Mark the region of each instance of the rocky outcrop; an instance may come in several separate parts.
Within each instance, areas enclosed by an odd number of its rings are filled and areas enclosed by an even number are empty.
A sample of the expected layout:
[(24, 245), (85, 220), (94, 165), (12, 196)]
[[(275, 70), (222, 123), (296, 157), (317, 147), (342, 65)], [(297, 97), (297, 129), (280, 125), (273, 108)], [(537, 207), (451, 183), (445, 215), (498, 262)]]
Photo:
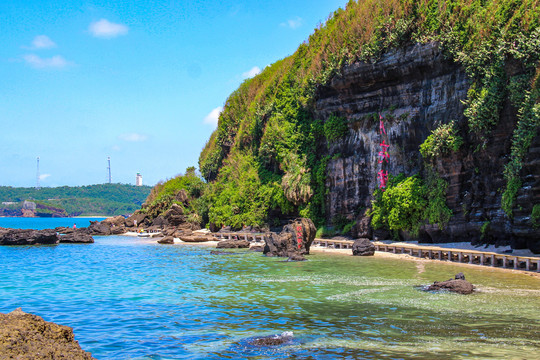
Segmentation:
[(375, 252), (375, 247), (370, 240), (365, 238), (363, 238), (355, 240), (352, 246), (352, 252), (354, 256), (373, 256)]
[(157, 239), (157, 243), (162, 244), (174, 244), (174, 238), (171, 236), (166, 236), (162, 238), (158, 240)]
[(265, 237), (265, 245), (263, 253), (267, 256), (273, 256), (286, 257), (296, 261), (303, 260), (303, 255), (309, 254), (310, 247), (315, 237), (316, 229), (312, 221), (306, 218), (302, 218), (294, 221), (283, 228), (282, 232), (278, 234), (270, 233)]
[(247, 344), (254, 346), (277, 346), (281, 345), (290, 344), (294, 338), (293, 333), (291, 332), (284, 332), (278, 335), (273, 335), (248, 339)]
[(72, 232), (72, 233), (61, 235), (59, 235), (60, 243), (94, 243), (94, 240), (92, 236), (87, 234), (83, 232)]
[(60, 240), (55, 230), (50, 229), (42, 230), (20, 229), (10, 229), (0, 228), (0, 245), (39, 245), (58, 244)]
[(210, 235), (205, 235), (195, 234), (193, 235), (180, 235), (179, 237), (181, 241), (187, 242), (198, 243), (202, 242), (215, 241), (214, 237)]
[(471, 283), (466, 280), (464, 274), (460, 273), (455, 276), (455, 279), (448, 279), (450, 280), (440, 282), (436, 281), (431, 285), (428, 286), (424, 289), (427, 291), (446, 291), (455, 292), (461, 294), (470, 294), (474, 292), (474, 287)]
[[(316, 95), (315, 118), (326, 120), (332, 115), (346, 118), (349, 128), (345, 136), (328, 144), (330, 159), (327, 166), (326, 199), (328, 221), (339, 215), (357, 223), (355, 236), (374, 238), (363, 211), (369, 208), (373, 192), (378, 186), (377, 172), (380, 168), (378, 156), (381, 139), (378, 130), (378, 114), (382, 114), (388, 139), (390, 160), (388, 172), (393, 175), (402, 173), (408, 176), (422, 172), (424, 162), (418, 148), (436, 127), (454, 120), (465, 141), (458, 152), (442, 156), (434, 163), (438, 173), (448, 184), (446, 201), (453, 214), (449, 223), (442, 231), (436, 226), (425, 226), (418, 237), (425, 242), (465, 242), (487, 243), (540, 250), (540, 228), (533, 228), (530, 218), (533, 205), (540, 203), (540, 137), (536, 135), (525, 158), (521, 173), (522, 187), (518, 193), (513, 219), (509, 218), (501, 209), (501, 196), (506, 184), (503, 175), (510, 151), (512, 135), (517, 119), (517, 110), (507, 100), (500, 113), (500, 120), (489, 136), (485, 149), (480, 148), (478, 140), (469, 134), (467, 120), (463, 114), (470, 83), (463, 68), (445, 56), (437, 43), (426, 43), (388, 51), (375, 63), (357, 62), (347, 66), (325, 86), (319, 88)], [(519, 74), (520, 68), (508, 66), (506, 70), (509, 76)]]
[(20, 308), (7, 314), (0, 313), (0, 358), (5, 359), (32, 360), (58, 359), (75, 360), (90, 360), (94, 359), (91, 354), (83, 350), (75, 339), (72, 328), (44, 321), (41, 317), (23, 312)]
[(250, 245), (249, 241), (245, 240), (224, 240), (219, 242), (218, 242), (216, 246), (218, 248), (248, 248), (251, 246)]

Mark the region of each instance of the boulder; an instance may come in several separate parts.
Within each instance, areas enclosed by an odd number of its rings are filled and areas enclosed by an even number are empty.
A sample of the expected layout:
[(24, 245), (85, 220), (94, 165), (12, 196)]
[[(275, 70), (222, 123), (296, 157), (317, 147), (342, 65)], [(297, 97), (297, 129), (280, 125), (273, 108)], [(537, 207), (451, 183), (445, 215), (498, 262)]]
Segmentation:
[(315, 237), (316, 229), (312, 221), (306, 218), (295, 219), (292, 223), (285, 226), (280, 234), (270, 233), (265, 237), (265, 245), (263, 253), (267, 256), (277, 256), (290, 258), (294, 258), (298, 255), (304, 255), (309, 254), (310, 246)]
[(171, 236), (166, 236), (162, 238), (156, 241), (160, 244), (174, 244), (174, 238)]
[(126, 227), (122, 225), (123, 226), (115, 226), (113, 225), (110, 229), (111, 234), (113, 235), (117, 235), (126, 233), (127, 231)]
[(90, 224), (88, 228), (88, 233), (91, 235), (101, 235), (105, 236), (111, 234), (111, 228), (110, 224), (105, 223), (97, 221), (90, 221)]
[(94, 238), (90, 235), (78, 232), (72, 232), (72, 233), (61, 235), (59, 235), (60, 241), (60, 243), (94, 243)]
[(0, 358), (5, 359), (31, 360), (50, 359), (95, 360), (89, 353), (81, 349), (79, 343), (75, 340), (72, 328), (45, 321), (40, 317), (32, 314), (24, 313), (20, 308), (7, 314), (0, 313)]
[(470, 294), (474, 292), (474, 286), (469, 282), (465, 280), (464, 274), (460, 272), (456, 275), (454, 279), (448, 279), (450, 280), (440, 282), (436, 281), (433, 284), (426, 287), (425, 288), (426, 291), (448, 291), (455, 292), (461, 294)]
[(119, 215), (119, 216), (112, 217), (104, 219), (102, 222), (104, 224), (109, 224), (110, 226), (114, 225), (115, 226), (124, 226), (125, 224), (125, 220), (126, 220), (123, 216)]
[(305, 261), (307, 260), (303, 255), (296, 253), (291, 253), (287, 260), (288, 261)]
[(256, 252), (263, 252), (264, 250), (264, 246), (260, 245), (254, 245), (249, 248), (249, 251)]
[(134, 214), (126, 219), (125, 220), (125, 226), (128, 227), (138, 226), (143, 224), (147, 216), (144, 214), (139, 212), (135, 212)]
[(165, 227), (169, 225), (169, 221), (163, 216), (161, 215), (157, 217), (152, 221), (152, 226), (161, 227), (159, 228)]
[(225, 240), (218, 242), (218, 243), (216, 247), (219, 248), (249, 248), (250, 246), (250, 242), (246, 240)]
[(167, 219), (172, 216), (177, 215), (184, 215), (184, 210), (180, 205), (176, 204), (172, 204), (170, 208), (165, 212), (163, 216)]
[(42, 230), (22, 229), (0, 229), (0, 245), (32, 245), (55, 244), (59, 244), (59, 238), (55, 230), (51, 229)]
[(375, 252), (375, 247), (369, 239), (366, 238), (363, 238), (355, 240), (352, 246), (352, 252), (354, 256), (373, 256)]
[(180, 235), (179, 237), (182, 241), (187, 242), (192, 242), (196, 243), (203, 242), (213, 241), (216, 239), (212, 236), (206, 235)]

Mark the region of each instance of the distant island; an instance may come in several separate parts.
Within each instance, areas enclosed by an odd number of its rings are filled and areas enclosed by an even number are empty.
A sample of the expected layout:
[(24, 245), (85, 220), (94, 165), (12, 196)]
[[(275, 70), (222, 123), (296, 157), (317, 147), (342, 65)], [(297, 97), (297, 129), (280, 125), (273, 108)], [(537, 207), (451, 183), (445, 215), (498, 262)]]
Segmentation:
[(100, 184), (77, 187), (66, 186), (58, 187), (31, 188), (0, 186), (0, 216), (51, 217), (85, 216), (98, 215), (110, 216), (117, 215), (128, 215), (139, 209), (150, 193), (151, 187), (147, 186), (137, 186), (125, 184)]

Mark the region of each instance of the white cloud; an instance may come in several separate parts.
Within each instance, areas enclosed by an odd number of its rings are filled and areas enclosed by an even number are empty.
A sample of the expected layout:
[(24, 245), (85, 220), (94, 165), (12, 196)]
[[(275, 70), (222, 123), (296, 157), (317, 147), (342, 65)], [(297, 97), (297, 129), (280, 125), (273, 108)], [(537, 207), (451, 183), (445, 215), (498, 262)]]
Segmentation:
[(261, 72), (261, 70), (259, 67), (255, 66), (248, 71), (243, 73), (242, 76), (243, 79), (251, 78), (255, 76)]
[(295, 17), (295, 18), (287, 20), (286, 22), (280, 24), (280, 26), (287, 27), (294, 29), (299, 28), (303, 23), (303, 19), (299, 17)]
[(129, 28), (125, 25), (121, 24), (113, 23), (105, 19), (101, 19), (101, 20), (94, 22), (89, 25), (89, 30), (91, 34), (95, 37), (104, 38), (113, 38), (122, 35), (127, 35)]
[(48, 36), (44, 35), (38, 35), (33, 39), (31, 48), (29, 49), (48, 49), (53, 48), (57, 46), (55, 42), (51, 40)]
[(39, 177), (40, 180), (44, 180), (50, 177), (52, 175), (50, 174), (41, 174)]
[(71, 62), (66, 60), (66, 59), (59, 55), (54, 56), (50, 58), (41, 58), (40, 56), (33, 54), (24, 55), (23, 58), (27, 64), (35, 68), (43, 69), (46, 68), (54, 68), (58, 69), (68, 67), (66, 66), (75, 65)]
[(217, 127), (219, 119), (219, 116), (223, 109), (223, 107), (218, 107), (214, 109), (204, 118), (203, 122), (207, 124), (214, 125), (212, 126)]
[(130, 142), (142, 142), (147, 140), (148, 136), (143, 134), (133, 133), (125, 133), (118, 136), (119, 139)]

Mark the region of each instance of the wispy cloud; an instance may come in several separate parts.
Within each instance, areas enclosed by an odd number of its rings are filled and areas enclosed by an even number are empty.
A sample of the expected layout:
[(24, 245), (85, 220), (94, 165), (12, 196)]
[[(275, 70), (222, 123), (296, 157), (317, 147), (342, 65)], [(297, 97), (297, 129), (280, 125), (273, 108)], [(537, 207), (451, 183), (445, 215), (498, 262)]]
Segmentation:
[(261, 72), (261, 70), (259, 67), (255, 66), (248, 71), (243, 73), (242, 76), (243, 79), (251, 78), (255, 76)]
[(44, 69), (48, 68), (59, 69), (67, 67), (75, 64), (67, 60), (63, 57), (61, 55), (57, 55), (50, 58), (43, 58), (37, 55), (33, 54), (28, 54), (23, 56), (24, 61), (29, 65), (35, 68), (40, 69)]
[(94, 22), (89, 25), (89, 32), (95, 37), (108, 39), (127, 34), (130, 29), (125, 25), (111, 22), (106, 19), (101, 19), (101, 20)]
[(44, 180), (50, 177), (52, 175), (50, 174), (41, 174), (39, 177), (40, 180)]
[(219, 119), (219, 116), (223, 109), (223, 107), (218, 107), (214, 109), (204, 118), (203, 122), (207, 124), (209, 124), (215, 127), (217, 127)]
[(287, 21), (280, 24), (280, 26), (287, 27), (294, 29), (299, 28), (303, 23), (303, 19), (299, 17), (295, 17), (295, 18), (287, 20)]
[(28, 49), (35, 50), (48, 49), (57, 47), (56, 43), (49, 38), (48, 36), (44, 35), (37, 35), (33, 40), (31, 46), (23, 46), (23, 48)]
[(147, 140), (148, 138), (148, 136), (143, 134), (133, 133), (125, 133), (118, 136), (119, 139), (122, 140), (130, 142), (142, 142)]

